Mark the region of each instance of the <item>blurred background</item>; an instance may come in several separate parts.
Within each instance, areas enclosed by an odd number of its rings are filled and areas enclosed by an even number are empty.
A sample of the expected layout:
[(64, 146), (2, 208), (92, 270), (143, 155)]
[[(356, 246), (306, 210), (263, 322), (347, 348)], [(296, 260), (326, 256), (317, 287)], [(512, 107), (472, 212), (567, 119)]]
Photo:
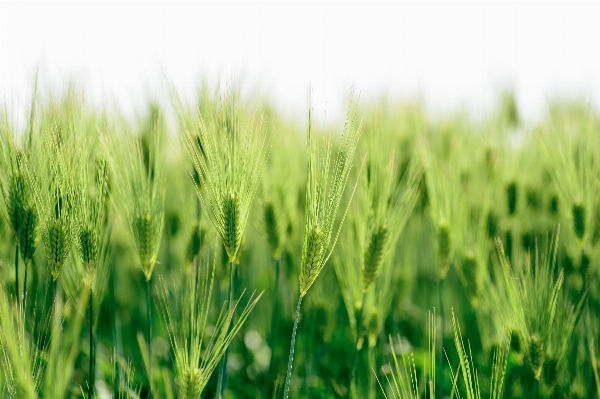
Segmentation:
[(300, 120), (305, 117), (307, 85), (313, 86), (316, 115), (332, 120), (342, 120), (345, 110), (345, 97), (352, 84), (365, 99), (387, 95), (393, 98), (424, 98), (429, 112), (438, 113), (465, 106), (473, 115), (482, 115), (493, 108), (501, 90), (512, 87), (525, 120), (536, 120), (544, 115), (548, 101), (557, 96), (585, 98), (595, 105), (600, 87), (600, 56), (595, 46), (600, 30), (597, 3), (445, 2), (336, 3), (176, 2), (2, 2), (0, 6), (0, 94), (20, 117), (29, 102), (35, 71), (39, 69), (41, 86), (63, 87), (66, 80), (85, 87), (86, 95), (95, 101), (116, 100), (122, 109), (131, 114), (143, 109), (149, 95), (158, 98), (165, 93), (167, 81), (183, 92), (192, 92), (201, 78), (211, 80), (234, 77), (248, 87), (268, 96), (283, 113)]

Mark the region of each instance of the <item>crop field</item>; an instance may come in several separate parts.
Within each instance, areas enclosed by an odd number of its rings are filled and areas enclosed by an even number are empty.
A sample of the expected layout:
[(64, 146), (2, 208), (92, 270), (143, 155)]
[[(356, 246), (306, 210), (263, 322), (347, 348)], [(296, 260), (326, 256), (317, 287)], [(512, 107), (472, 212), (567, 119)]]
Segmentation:
[(501, 94), (496, 108), (479, 119), (462, 110), (431, 116), (422, 101), (361, 101), (356, 93), (348, 95), (346, 123), (326, 124), (314, 115), (309, 94), (303, 122), (288, 120), (262, 98), (249, 96), (233, 84), (211, 87), (205, 84), (188, 100), (173, 92), (165, 103), (149, 101), (138, 117), (127, 118), (115, 107), (90, 106), (82, 92), (70, 86), (62, 93), (34, 93), (27, 115), (0, 114), (0, 398), (312, 398), (466, 398), (600, 398), (600, 273), (600, 115), (584, 101), (554, 101), (539, 122), (524, 122), (512, 92)]

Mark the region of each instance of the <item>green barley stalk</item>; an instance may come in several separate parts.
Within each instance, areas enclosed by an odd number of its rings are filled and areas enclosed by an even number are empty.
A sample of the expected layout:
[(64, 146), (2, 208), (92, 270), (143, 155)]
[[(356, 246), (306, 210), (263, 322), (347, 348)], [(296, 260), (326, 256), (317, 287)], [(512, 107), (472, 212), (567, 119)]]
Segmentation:
[(171, 294), (165, 282), (161, 279), (163, 310), (165, 324), (168, 330), (171, 346), (174, 353), (179, 389), (179, 397), (183, 399), (195, 399), (199, 397), (214, 371), (225, 354), (229, 345), (244, 323), (262, 295), (252, 296), (237, 321), (232, 320), (240, 300), (235, 301), (233, 306), (223, 307), (214, 328), (214, 333), (206, 346), (204, 341), (209, 313), (215, 268), (215, 257), (211, 265), (208, 260), (202, 261), (200, 268), (195, 261), (195, 267), (186, 273), (186, 277), (182, 291), (176, 303), (178, 306), (172, 306)]
[[(410, 356), (404, 350), (401, 337), (399, 335), (397, 341), (401, 351), (401, 360), (396, 352), (394, 341), (389, 335), (389, 344), (392, 352), (393, 368), (391, 364), (387, 364), (388, 373), (382, 367), (382, 370), (385, 374), (387, 385), (391, 394), (390, 398), (397, 399), (417, 399), (421, 398), (421, 392), (414, 355), (411, 352)], [(433, 312), (429, 312), (428, 321), (428, 351), (423, 360), (423, 372), (425, 398), (435, 399), (436, 357), (436, 348), (435, 339), (436, 335), (435, 308)], [(373, 370), (381, 390), (385, 398), (388, 399), (388, 394), (385, 389), (375, 371)]]
[[(433, 223), (437, 253), (438, 279), (438, 299), (441, 321), (440, 336), (441, 334), (439, 357), (439, 373), (443, 375), (443, 348), (445, 333), (445, 314), (443, 292), (444, 282), (455, 255), (456, 243), (456, 232), (454, 231), (459, 225), (457, 220), (459, 203), (459, 187), (456, 167), (453, 165), (450, 150), (435, 148), (434, 139), (423, 136), (421, 145), (425, 174), (425, 179), (430, 206), (429, 210)], [(442, 397), (444, 392), (439, 392)]]
[(6, 384), (5, 388), (9, 398), (35, 399), (39, 390), (44, 364), (36, 343), (29, 342), (30, 338), (25, 328), (25, 314), (23, 309), (12, 306), (2, 284), (0, 284), (0, 362)]
[(362, 122), (356, 127), (356, 109), (349, 110), (344, 127), (340, 148), (333, 164), (333, 173), (330, 181), (331, 135), (318, 135), (313, 131), (310, 102), (309, 105), (308, 128), (307, 136), (308, 158), (308, 178), (306, 195), (305, 224), (301, 264), (299, 280), (300, 286), (300, 293), (297, 305), (289, 355), (283, 399), (287, 399), (289, 395), (296, 335), (302, 300), (316, 279), (328, 260), (334, 248), (346, 215), (348, 208), (344, 212), (335, 236), (333, 237), (335, 221), (353, 163), (355, 150), (361, 135)]
[[(89, 348), (90, 352), (88, 397), (92, 399), (94, 390), (94, 312), (94, 304), (99, 304), (99, 298), (94, 302), (94, 286), (96, 282), (96, 273), (99, 260), (106, 219), (105, 214), (106, 209), (105, 204), (108, 193), (108, 163), (104, 158), (95, 158), (96, 145), (83, 138), (80, 142), (80, 155), (78, 162), (77, 187), (74, 212), (77, 232), (75, 237), (77, 251), (86, 273), (87, 284), (91, 285), (90, 294), (89, 319), (90, 326), (89, 331)], [(100, 283), (106, 283), (106, 279)]]
[[(0, 211), (8, 222), (15, 239), (15, 262), (16, 296), (19, 300), (19, 270), (18, 263), (20, 255), (24, 262), (25, 274), (23, 285), (22, 306), (25, 306), (27, 283), (27, 271), (33, 261), (33, 256), (37, 247), (39, 224), (39, 217), (35, 203), (33, 182), (35, 177), (28, 165), (31, 152), (31, 146), (27, 146), (23, 149), (18, 148), (13, 138), (13, 134), (8, 121), (8, 118), (4, 112), (0, 126), (0, 165), (2, 165), (2, 173), (0, 173), (0, 191), (3, 199)], [(24, 138), (25, 143), (32, 132), (31, 125)], [(32, 116), (34, 105), (32, 103)]]
[(488, 238), (488, 215), (491, 208), (491, 192), (490, 187), (481, 184), (464, 190), (460, 197), (457, 220), (460, 222), (457, 226), (456, 245), (458, 255), (456, 263), (458, 273), (468, 298), (473, 309), (478, 308), (484, 287), (489, 277), (487, 271), (487, 265), (489, 254), (493, 248)]
[(113, 131), (112, 136), (105, 135), (104, 139), (107, 150), (111, 155), (111, 175), (115, 177), (115, 184), (119, 193), (125, 212), (128, 230), (134, 241), (136, 250), (146, 281), (146, 299), (148, 326), (148, 362), (149, 371), (148, 375), (151, 391), (153, 386), (152, 371), (152, 327), (151, 278), (157, 260), (164, 224), (164, 202), (165, 194), (164, 173), (165, 165), (164, 126), (160, 113), (157, 109), (153, 109), (151, 116), (150, 127), (142, 137), (136, 137), (122, 127), (108, 126), (109, 131)]
[[(419, 194), (419, 186), (422, 170), (419, 159), (415, 156), (400, 179), (400, 173), (395, 165), (395, 152), (388, 149), (394, 145), (377, 130), (367, 135), (367, 147), (369, 154), (366, 167), (367, 173), (360, 175), (360, 186), (354, 208), (353, 227), (355, 239), (348, 242), (346, 248), (340, 248), (346, 259), (336, 262), (337, 275), (346, 280), (356, 274), (356, 266), (360, 265), (360, 278), (353, 282), (348, 281), (344, 286), (348, 287), (355, 285), (354, 289), (346, 290), (346, 305), (350, 315), (351, 324), (355, 324), (356, 334), (353, 358), (351, 365), (349, 387), (351, 386), (358, 356), (363, 314), (368, 293), (384, 268), (385, 279), (379, 287), (375, 296), (375, 307), (384, 306), (385, 299), (379, 294), (392, 295), (390, 286), (395, 279), (391, 259), (398, 240), (412, 212)], [(355, 303), (361, 303), (355, 323), (354, 308)], [(387, 311), (380, 316), (384, 319), (387, 315)], [(355, 255), (354, 259), (349, 258)]]
[(589, 112), (580, 120), (575, 121), (557, 111), (550, 114), (551, 118), (550, 126), (539, 132), (537, 136), (549, 164), (552, 178), (562, 204), (563, 216), (569, 225), (581, 250), (583, 250), (591, 237), (593, 224), (596, 217), (596, 200), (599, 189), (598, 176), (600, 172), (600, 162), (596, 148), (600, 144), (594, 123), (594, 118)]
[(267, 344), (271, 351), (271, 358), (265, 384), (265, 391), (273, 382), (272, 373), (275, 368), (273, 356), (275, 352), (276, 334), (278, 325), (280, 293), (281, 257), (285, 244), (293, 239), (297, 229), (296, 222), (298, 210), (298, 192), (301, 188), (300, 167), (301, 157), (297, 156), (297, 150), (304, 143), (299, 143), (294, 135), (273, 135), (273, 148), (267, 162), (265, 175), (261, 181), (261, 199), (259, 203), (260, 212), (257, 218), (257, 228), (263, 235), (268, 245), (275, 267), (273, 282), (272, 297), (271, 321), (267, 340)]
[(457, 221), (459, 202), (458, 170), (450, 161), (440, 156), (431, 142), (432, 138), (425, 139), (425, 135), (421, 140), (422, 157), (424, 165), (426, 183), (431, 215), (433, 222), (436, 239), (439, 274), (440, 280), (444, 280), (449, 269), (454, 256), (455, 242), (453, 227), (460, 225)]
[(75, 204), (75, 148), (74, 143), (71, 137), (72, 131), (72, 126), (66, 128), (59, 125), (56, 125), (45, 135), (41, 149), (38, 153), (39, 157), (43, 158), (42, 164), (39, 170), (40, 175), (44, 175), (45, 179), (41, 180), (35, 190), (36, 203), (41, 221), (41, 233), (49, 268), (54, 282), (58, 279), (61, 270), (68, 256), (75, 238), (76, 230), (74, 214)]
[[(452, 320), (454, 331), (454, 340), (460, 362), (456, 372), (450, 367), (450, 376), (454, 384), (451, 394), (451, 398), (455, 397), (460, 397), (457, 384), (458, 375), (462, 372), (464, 386), (466, 393), (466, 399), (482, 399), (478, 372), (475, 366), (475, 360), (471, 351), (470, 344), (466, 349), (459, 324), (454, 314), (454, 309), (452, 309)], [(511, 332), (508, 331), (507, 336), (502, 344), (495, 349), (493, 357), (492, 372), (490, 379), (490, 399), (499, 399), (503, 398), (504, 383), (510, 350)]]
[[(86, 151), (86, 145), (81, 153), (82, 157), (79, 161), (79, 172), (77, 185), (80, 189), (76, 192), (76, 201), (75, 216), (77, 232), (76, 246), (81, 266), (79, 275), (73, 276), (74, 262), (72, 267), (68, 268), (67, 276), (79, 286), (75, 292), (80, 292), (82, 283), (90, 286), (89, 322), (89, 352), (90, 350), (88, 397), (93, 398), (95, 360), (94, 349), (95, 343), (94, 332), (95, 324), (94, 315), (99, 308), (105, 293), (108, 280), (110, 257), (109, 241), (110, 231), (105, 225), (106, 221), (105, 213), (106, 209), (105, 203), (108, 192), (108, 166), (107, 161), (101, 158), (95, 160), (92, 151)], [(66, 292), (68, 284), (63, 284)]]
[(496, 271), (497, 279), (502, 279), (504, 291), (499, 298), (501, 302), (498, 306), (510, 307), (507, 313), (511, 319), (506, 324), (513, 325), (526, 355), (526, 359), (536, 379), (540, 380), (546, 364), (556, 370), (547, 370), (557, 374), (563, 368), (569, 342), (584, 302), (585, 294), (576, 306), (572, 305), (562, 291), (564, 276), (562, 270), (555, 276), (558, 242), (560, 229), (557, 228), (549, 243), (547, 252), (540, 257), (536, 249), (533, 260), (528, 256), (524, 262), (517, 262), (513, 267), (508, 261), (501, 241), (497, 240), (501, 271)]
[[(198, 120), (195, 127), (183, 120), (185, 139), (195, 172), (200, 176), (201, 186), (194, 184), (203, 209), (221, 238), (229, 259), (230, 278), (229, 293), (229, 307), (233, 306), (234, 291), (233, 278), (243, 236), (248, 220), (251, 205), (257, 191), (262, 170), (265, 163), (267, 149), (265, 145), (266, 135), (264, 116), (246, 115), (242, 110), (238, 93), (227, 91), (224, 96), (219, 110), (203, 116), (198, 113)], [(227, 353), (223, 359), (219, 376), (219, 398), (224, 390), (225, 367), (227, 359)]]
[(264, 116), (246, 115), (242, 113), (238, 95), (227, 93), (223, 100), (219, 111), (205, 116), (198, 114), (197, 125), (194, 130), (185, 129), (185, 139), (194, 169), (200, 178), (201, 186), (195, 185), (199, 199), (207, 215), (222, 239), (230, 262), (236, 262), (247, 222), (252, 202), (255, 196), (266, 156), (266, 136)]
[[(47, 397), (58, 398), (65, 398), (70, 388), (71, 378), (75, 370), (75, 362), (79, 353), (79, 344), (82, 326), (86, 314), (86, 310), (90, 296), (90, 288), (86, 284), (81, 291), (76, 301), (67, 303), (71, 315), (67, 323), (64, 319), (67, 309), (62, 309), (61, 301), (56, 301), (57, 305), (54, 309), (51, 322), (52, 324), (52, 330), (51, 339), (47, 355), (49, 360), (44, 372), (43, 383), (43, 392)], [(66, 328), (63, 324), (67, 324)]]

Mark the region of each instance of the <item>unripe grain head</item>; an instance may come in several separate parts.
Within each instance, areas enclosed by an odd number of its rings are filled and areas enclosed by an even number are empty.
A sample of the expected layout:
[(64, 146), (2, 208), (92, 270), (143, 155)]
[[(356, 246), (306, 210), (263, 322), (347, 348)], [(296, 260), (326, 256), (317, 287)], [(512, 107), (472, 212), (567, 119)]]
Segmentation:
[(389, 231), (386, 225), (382, 225), (374, 228), (371, 234), (364, 256), (364, 263), (362, 269), (362, 281), (363, 289), (365, 292), (369, 290), (373, 282), (380, 273), (382, 264), (384, 251), (389, 235)]
[(228, 255), (230, 262), (234, 262), (241, 243), (240, 206), (239, 197), (233, 192), (231, 192), (224, 196), (222, 204), (222, 221), (224, 229), (223, 228), (224, 233), (222, 239)]
[(44, 231), (45, 239), (44, 239), (46, 254), (51, 273), (55, 281), (58, 277), (61, 269), (68, 255), (71, 244), (71, 239), (72, 227), (68, 221), (62, 218), (50, 222)]
[(14, 234), (17, 235), (19, 231), (20, 223), (21, 225), (22, 210), (23, 206), (28, 202), (28, 198), (25, 177), (21, 171), (14, 173), (10, 183), (8, 197), (8, 207), (9, 221)]
[(450, 263), (452, 239), (451, 236), (451, 229), (449, 223), (445, 221), (441, 221), (439, 225), (438, 234), (438, 261), (440, 269), (440, 275), (442, 279), (444, 279), (448, 271)]
[(186, 259), (189, 265), (191, 264), (196, 256), (198, 256), (202, 247), (204, 240), (205, 234), (205, 230), (199, 226), (193, 226), (192, 233), (189, 239), (186, 251)]
[(82, 263), (89, 268), (94, 268), (98, 258), (99, 250), (99, 239), (96, 231), (89, 226), (80, 230), (78, 236), (78, 242), (80, 250), (79, 252)]
[(182, 374), (179, 379), (180, 387), (180, 394), (182, 399), (197, 399), (200, 395), (203, 386), (202, 381), (202, 374), (201, 369), (195, 368), (194, 369), (190, 368), (183, 373)]
[(277, 218), (274, 206), (272, 202), (269, 201), (264, 204), (263, 208), (265, 227), (267, 239), (268, 244), (271, 251), (274, 256), (278, 256), (280, 251), (281, 239), (278, 228)]
[(512, 182), (507, 186), (506, 191), (508, 207), (508, 212), (511, 216), (515, 214), (517, 206), (518, 193), (517, 184), (514, 182)]
[(22, 257), (26, 264), (30, 263), (32, 260), (37, 247), (38, 219), (37, 209), (33, 206), (27, 206), (22, 209), (20, 219), (21, 220), (18, 234), (19, 246)]
[(480, 270), (478, 262), (473, 253), (470, 253), (463, 257), (462, 266), (464, 277), (466, 292), (469, 299), (473, 307), (477, 307), (481, 290), (481, 281), (479, 277)]
[(300, 277), (300, 292), (302, 296), (304, 296), (317, 277), (320, 271), (321, 263), (325, 254), (324, 232), (317, 224), (308, 234), (306, 240), (305, 251), (303, 258), (303, 265)]
[(583, 205), (579, 203), (573, 205), (572, 209), (573, 227), (574, 231), (576, 235), (579, 240), (583, 240), (586, 230), (586, 211)]
[(539, 380), (541, 376), (545, 359), (545, 351), (544, 344), (541, 337), (536, 332), (530, 336), (528, 346), (527, 358), (531, 368), (535, 376), (535, 378)]
[(158, 253), (158, 243), (160, 240), (160, 234), (157, 233), (163, 230), (158, 228), (159, 221), (152, 217), (149, 212), (135, 217), (132, 224), (132, 229), (142, 269), (147, 280), (150, 280), (157, 257)]

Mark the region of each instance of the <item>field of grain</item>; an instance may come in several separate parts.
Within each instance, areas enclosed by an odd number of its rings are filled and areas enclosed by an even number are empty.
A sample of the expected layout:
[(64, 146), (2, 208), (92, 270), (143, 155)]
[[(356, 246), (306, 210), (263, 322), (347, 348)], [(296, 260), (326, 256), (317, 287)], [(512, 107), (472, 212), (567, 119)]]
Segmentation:
[(150, 101), (138, 118), (125, 118), (116, 107), (91, 107), (79, 89), (70, 87), (60, 93), (35, 92), (22, 129), (6, 110), (0, 114), (0, 392), (2, 398), (427, 398), (599, 398), (600, 255), (600, 116), (583, 101), (551, 102), (544, 118), (534, 123), (522, 121), (514, 95), (505, 91), (493, 112), (478, 119), (461, 110), (431, 117), (422, 102), (364, 101), (349, 92), (345, 125), (317, 123), (309, 96), (303, 123), (287, 120), (263, 99), (243, 94), (233, 83), (219, 87), (200, 86), (193, 101), (174, 93), (164, 104)]

